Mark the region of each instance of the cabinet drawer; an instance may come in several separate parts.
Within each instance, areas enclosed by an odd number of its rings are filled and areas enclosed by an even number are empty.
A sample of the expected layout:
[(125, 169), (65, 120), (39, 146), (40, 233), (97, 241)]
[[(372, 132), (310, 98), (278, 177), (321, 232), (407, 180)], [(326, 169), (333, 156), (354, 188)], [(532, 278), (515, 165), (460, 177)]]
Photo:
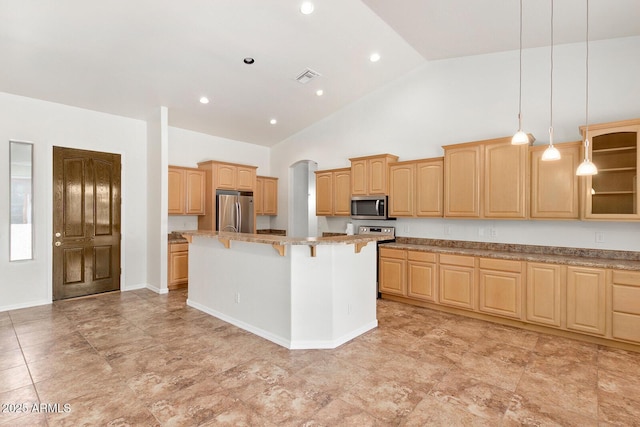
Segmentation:
[(612, 336), (617, 339), (629, 340), (630, 341), (640, 342), (640, 316), (630, 314), (613, 312)]
[(612, 282), (615, 284), (626, 285), (640, 287), (640, 272), (615, 270), (614, 269), (612, 278), (613, 278)]
[(522, 272), (523, 268), (523, 263), (519, 261), (505, 260), (499, 259), (481, 258), (479, 262), (480, 269), (484, 269), (502, 271), (514, 272), (518, 273)]
[(436, 261), (436, 254), (434, 253), (415, 251), (408, 251), (407, 254), (408, 260), (415, 261), (428, 262), (435, 263)]
[(405, 259), (406, 255), (406, 251), (401, 249), (380, 248), (379, 253), (380, 257), (391, 258), (401, 259)]
[(170, 252), (181, 252), (188, 251), (188, 243), (173, 243), (175, 244), (170, 244)]
[(613, 301), (612, 308), (614, 312), (623, 312), (638, 315), (640, 315), (640, 287), (629, 286), (625, 286), (614, 284), (613, 287)]
[(451, 255), (447, 254), (440, 254), (439, 256), (440, 264), (445, 264), (462, 266), (473, 267), (475, 266), (475, 257), (471, 256)]

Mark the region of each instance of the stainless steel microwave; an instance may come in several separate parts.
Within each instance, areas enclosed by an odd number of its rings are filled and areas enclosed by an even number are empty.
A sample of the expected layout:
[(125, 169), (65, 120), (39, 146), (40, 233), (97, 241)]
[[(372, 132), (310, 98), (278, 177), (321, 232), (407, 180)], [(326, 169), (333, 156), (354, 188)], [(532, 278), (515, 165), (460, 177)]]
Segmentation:
[(388, 198), (384, 194), (379, 196), (352, 196), (351, 201), (351, 218), (356, 219), (383, 220), (388, 219)]

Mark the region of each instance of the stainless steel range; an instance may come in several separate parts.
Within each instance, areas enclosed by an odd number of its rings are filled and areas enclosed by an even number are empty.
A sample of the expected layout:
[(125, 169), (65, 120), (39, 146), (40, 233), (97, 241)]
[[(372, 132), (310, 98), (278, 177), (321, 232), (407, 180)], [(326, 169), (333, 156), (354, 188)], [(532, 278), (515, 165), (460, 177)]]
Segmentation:
[(386, 243), (395, 241), (395, 227), (383, 226), (358, 226), (358, 234), (372, 234), (380, 236), (385, 236), (385, 240), (380, 240), (377, 242), (376, 261), (377, 259), (376, 268), (376, 290), (377, 296), (379, 299), (381, 295), (379, 289), (379, 260), (378, 245), (382, 243)]

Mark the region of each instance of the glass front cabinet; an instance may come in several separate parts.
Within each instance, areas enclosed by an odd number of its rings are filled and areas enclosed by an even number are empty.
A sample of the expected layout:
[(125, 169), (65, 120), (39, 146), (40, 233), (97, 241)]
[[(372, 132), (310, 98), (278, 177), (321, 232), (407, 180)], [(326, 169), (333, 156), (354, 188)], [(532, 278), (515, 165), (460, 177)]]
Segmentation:
[[(588, 130), (590, 141), (590, 158), (599, 170), (597, 175), (584, 177), (584, 219), (619, 220), (640, 220), (640, 201), (637, 194), (638, 186), (638, 167), (640, 163), (640, 119), (630, 120), (593, 125), (589, 125)], [(583, 137), (586, 129), (583, 125), (580, 129)]]

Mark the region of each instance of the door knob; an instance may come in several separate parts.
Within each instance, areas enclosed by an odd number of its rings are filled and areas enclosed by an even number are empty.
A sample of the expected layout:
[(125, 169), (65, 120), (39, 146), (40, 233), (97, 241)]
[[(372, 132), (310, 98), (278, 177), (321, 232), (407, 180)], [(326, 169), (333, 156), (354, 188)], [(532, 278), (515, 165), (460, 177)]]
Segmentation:
[(55, 235), (56, 238), (61, 237), (61, 233), (60, 232), (56, 232)]
[(55, 244), (56, 248), (57, 247), (61, 246), (61, 242), (60, 241), (56, 241)]

